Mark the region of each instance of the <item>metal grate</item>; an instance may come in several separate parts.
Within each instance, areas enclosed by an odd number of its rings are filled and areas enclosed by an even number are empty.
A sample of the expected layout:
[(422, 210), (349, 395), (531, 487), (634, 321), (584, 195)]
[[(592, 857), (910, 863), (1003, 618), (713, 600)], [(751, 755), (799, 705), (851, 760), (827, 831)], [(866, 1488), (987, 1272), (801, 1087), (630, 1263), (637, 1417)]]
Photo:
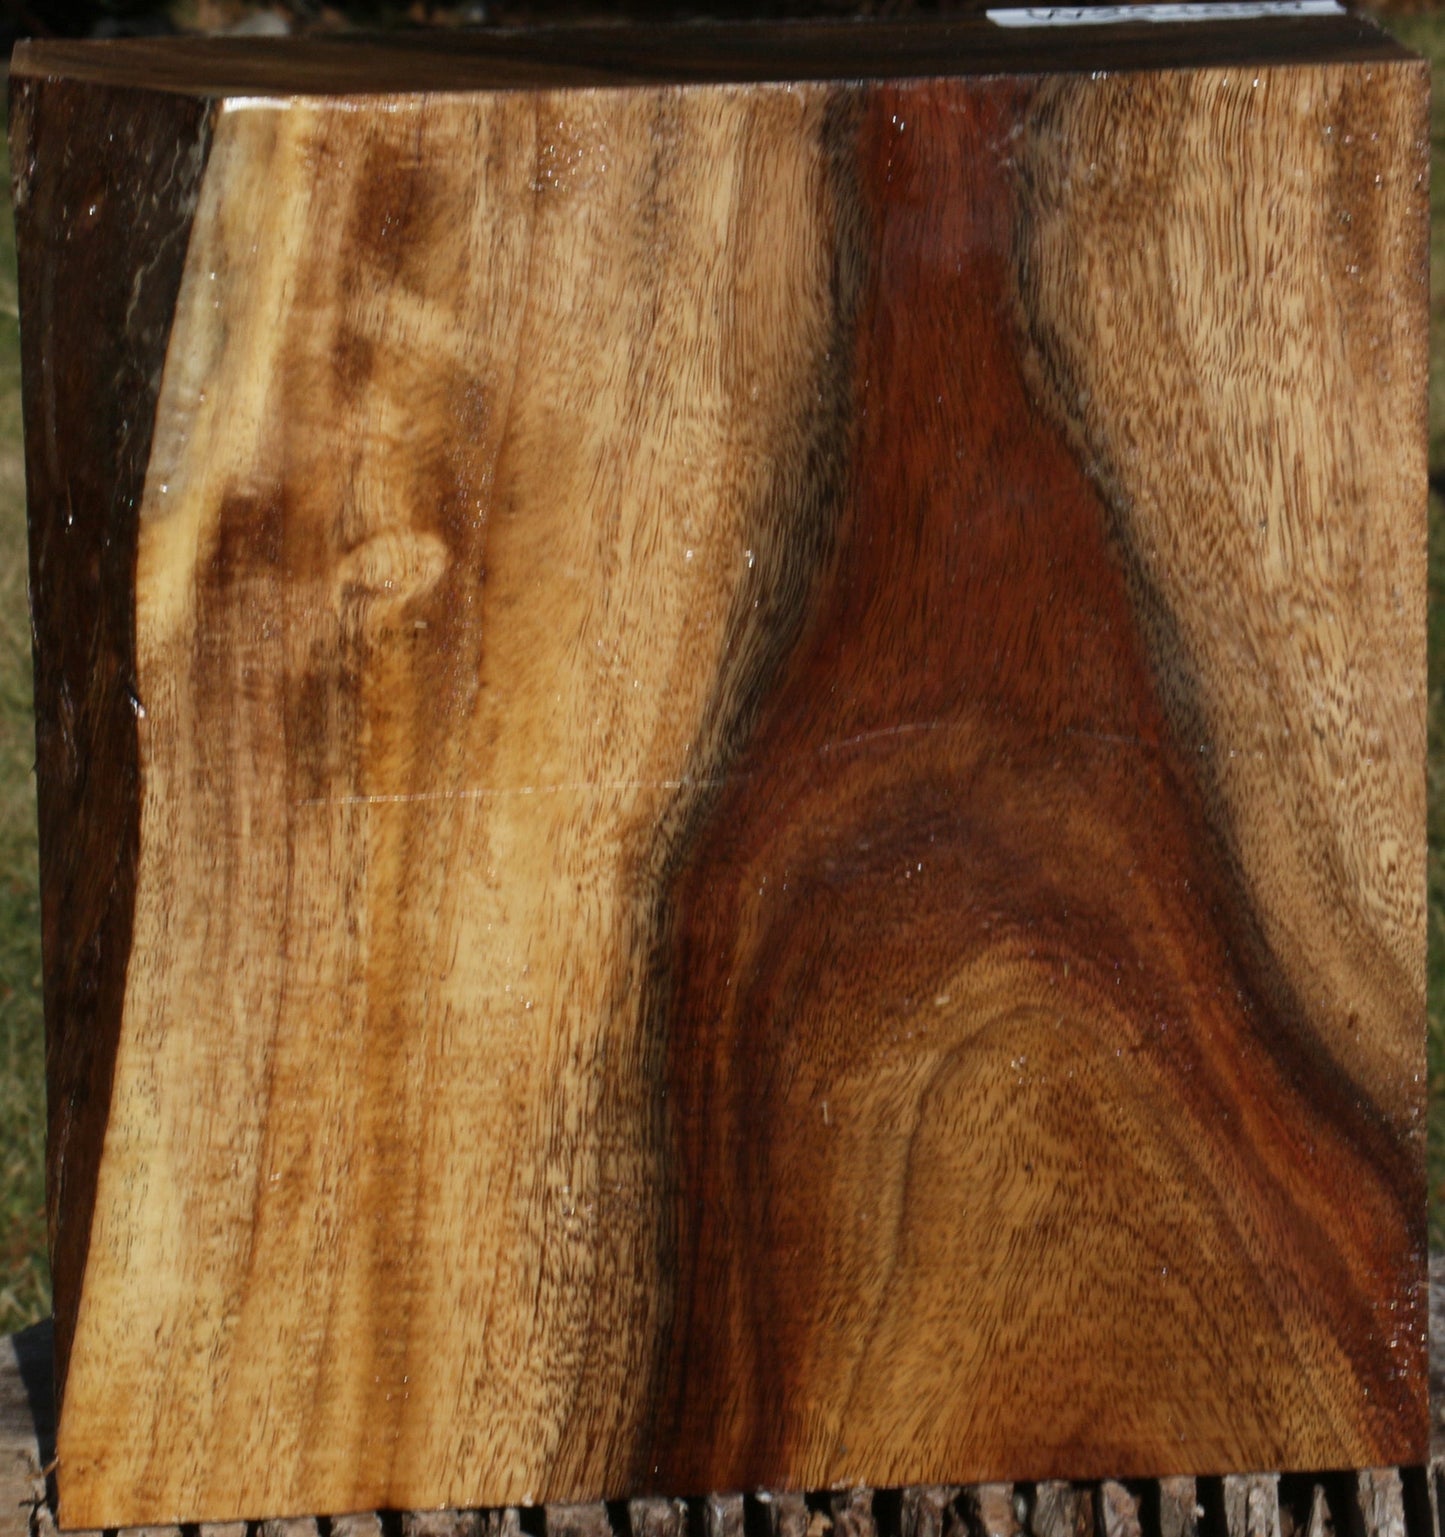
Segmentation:
[[(380, 1512), (340, 1517), (128, 1530), (127, 1537), (1442, 1537), (1438, 1513), (1445, 1496), (1445, 1458), (1427, 1468), (1385, 1469), (1314, 1475), (1264, 1474), (1081, 1484), (1060, 1482), (744, 1495), (461, 1511)], [(30, 1537), (57, 1537), (50, 1500), (34, 1505)]]

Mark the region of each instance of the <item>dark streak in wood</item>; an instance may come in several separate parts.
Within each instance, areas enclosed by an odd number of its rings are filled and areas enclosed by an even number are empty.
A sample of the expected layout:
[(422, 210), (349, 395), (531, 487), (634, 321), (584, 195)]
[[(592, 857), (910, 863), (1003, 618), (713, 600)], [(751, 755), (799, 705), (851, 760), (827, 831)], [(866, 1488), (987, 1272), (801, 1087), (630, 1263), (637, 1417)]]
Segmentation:
[(450, 36), (443, 51), (427, 40), (391, 35), (379, 47), (373, 40), (187, 40), (20, 44), (13, 67), (20, 74), (64, 73), (72, 77), (145, 85), (160, 90), (230, 93), (294, 91), (352, 93), (460, 89), (497, 89), (816, 80), (878, 80), (974, 74), (1184, 68), (1214, 65), (1392, 60), (1409, 56), (1385, 32), (1362, 15), (1295, 17), (1165, 27), (1146, 25), (1047, 29), (1043, 32), (1004, 29), (978, 16), (868, 22), (813, 21), (780, 27), (766, 23), (471, 31)]
[[(829, 327), (822, 337), (807, 396), (795, 404), (796, 417), (779, 423), (773, 459), (779, 468), (752, 516), (748, 545), (757, 552), (757, 568), (739, 588), (729, 616), (724, 666), (699, 736), (715, 748), (698, 769), (699, 788), (680, 795), (659, 827), (650, 864), (660, 871), (643, 931), (649, 990), (644, 1012), (659, 1126), (675, 1137), (679, 1107), (668, 1104), (668, 1054), (678, 1049), (679, 995), (688, 987), (685, 969), (677, 969), (675, 886), (684, 879), (695, 842), (733, 783), (745, 782), (748, 771), (737, 762), (807, 620), (816, 582), (832, 561), (856, 405), (848, 367), (860, 298), (868, 279), (868, 251), (851, 170), (862, 101), (851, 93), (840, 93), (830, 105), (823, 128), (824, 204), (814, 214), (833, 249)], [(652, 1444), (640, 1446), (637, 1477), (652, 1487), (674, 1427), (655, 1418), (666, 1410), (667, 1383), (691, 1381), (690, 1354), (697, 1345), (685, 1317), (674, 1317), (673, 1326), (660, 1332), (654, 1372)], [(671, 1197), (663, 1208), (670, 1220), (659, 1228), (661, 1274), (677, 1276), (678, 1236), (687, 1232), (696, 1188), (668, 1149), (658, 1161), (660, 1181)], [(693, 1305), (686, 1270), (672, 1308)], [(759, 1380), (752, 1387), (761, 1413), (772, 1388)]]
[[(1127, 1053), (1172, 1106), (1157, 1130), (1161, 1166), (1190, 1169), (1224, 1250), (1208, 1263), (1247, 1289), (1261, 1224), (1300, 1257), (1283, 1272), (1330, 1277), (1314, 1299), (1372, 1392), (1358, 1407), (1366, 1436), (1421, 1435), (1419, 1376), (1382, 1369), (1370, 1303), (1350, 1278), (1419, 1258), (1418, 1163), (1296, 1030), (1237, 924), (1250, 914), (1222, 873), (1190, 764), (1163, 711), (1099, 497), (1022, 378), (1009, 253), (1020, 213), (1007, 171), (1008, 125), (1027, 117), (1027, 85), (1007, 82), (869, 92), (858, 157), (876, 274), (852, 359), (859, 424), (847, 511), (806, 629), (703, 828), (692, 834), (675, 889), (669, 1075), (681, 1181), (679, 1320), (659, 1453), (665, 1487), (703, 1487), (725, 1476), (761, 1486), (820, 1455), (822, 1424), (846, 1425), (869, 1470), (904, 1476), (1000, 1470), (1050, 1477), (1128, 1455), (1103, 1400), (1068, 1440), (1030, 1460), (961, 1406), (935, 1457), (893, 1462), (868, 1440), (869, 1396), (849, 1385), (870, 1352), (876, 1264), (844, 1190), (858, 1188), (853, 1159), (907, 1169), (912, 1220), (933, 1202), (916, 1185), (931, 1166), (961, 1176), (927, 1122), (964, 1091), (947, 1087), (985, 1036), (987, 1015), (924, 1010), (961, 973), (1013, 952), (1042, 978), (1066, 962), (1074, 996), (1103, 1038), (1068, 1046), (1030, 1029), (1031, 1051)], [(955, 1405), (1004, 1396), (969, 1344), (968, 1305), (959, 1294), (949, 1337), (922, 1278), (890, 1270), (888, 1328), (936, 1341)], [(850, 1119), (849, 1089), (914, 1057), (928, 1076), (915, 1129)], [(1128, 1417), (1156, 1415), (1176, 1395), (1136, 1367)], [(1322, 1220), (1307, 1192), (1315, 1184), (1354, 1191), (1352, 1210)], [(1281, 1336), (1289, 1291), (1260, 1289), (1260, 1324)], [(813, 1362), (821, 1351), (838, 1385), (821, 1407)], [(1317, 1103), (1331, 1107), (1326, 1132), (1305, 1132)], [(1131, 1347), (1098, 1375), (1128, 1378)], [(795, 1262), (800, 1234), (827, 1264)], [(978, 1125), (964, 1136), (977, 1149), (998, 1134)], [(927, 1273), (946, 1273), (944, 1237)], [(988, 1201), (987, 1181), (961, 1199)]]
[(206, 160), (210, 111), (204, 102), (19, 78), (11, 91), (11, 154), (16, 196), (35, 678), (48, 1093), (47, 1199), (56, 1317), (57, 1382), (62, 1388), (80, 1297), (129, 956), (139, 824), (133, 605), (137, 514), (150, 448), (155, 407), (194, 204)]

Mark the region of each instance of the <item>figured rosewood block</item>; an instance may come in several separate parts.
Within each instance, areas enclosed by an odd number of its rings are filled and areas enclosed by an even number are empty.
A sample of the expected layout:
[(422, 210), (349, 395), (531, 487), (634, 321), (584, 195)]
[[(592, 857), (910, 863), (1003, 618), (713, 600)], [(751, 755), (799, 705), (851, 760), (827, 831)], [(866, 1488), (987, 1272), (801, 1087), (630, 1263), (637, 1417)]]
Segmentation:
[(1423, 1131), (1426, 71), (1364, 22), (1339, 16), (1038, 31), (971, 22), (450, 37), (433, 45), (33, 45), (13, 79), (37, 669), (62, 1519), (78, 1527), (733, 1490), (1377, 1465), (1426, 1451)]

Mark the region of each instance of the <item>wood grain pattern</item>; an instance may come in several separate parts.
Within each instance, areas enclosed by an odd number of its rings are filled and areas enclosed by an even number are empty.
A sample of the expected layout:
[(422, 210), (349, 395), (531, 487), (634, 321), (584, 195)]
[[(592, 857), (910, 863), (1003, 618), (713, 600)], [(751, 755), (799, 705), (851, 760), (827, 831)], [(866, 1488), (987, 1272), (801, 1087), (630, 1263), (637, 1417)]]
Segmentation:
[[(58, 1441), (61, 1518), (81, 1526), (803, 1487), (1096, 1477), (1412, 1461), (1425, 1452), (1423, 1082), (1425, 69), (1412, 61), (1355, 59), (1343, 31), (1339, 59), (1082, 75), (940, 73), (929, 79), (222, 99), (212, 110), (129, 560), (90, 578), (133, 624), (135, 773), (127, 780), (95, 727), (67, 728), (81, 761), (137, 818), (123, 989), (87, 1029), (114, 1058), (73, 1318)], [(20, 100), (25, 134), (56, 110), (37, 55)], [(38, 648), (65, 626), (63, 594), (36, 584)], [(43, 485), (31, 512), (42, 540), (62, 513)], [(67, 810), (118, 837), (103, 798)], [(172, 98), (129, 84), (136, 114)], [(70, 688), (85, 663), (53, 642)], [(46, 966), (76, 963), (53, 933)]]
[[(359, 1513), (331, 1518), (293, 1518), (254, 1523), (260, 1537), (382, 1537), (385, 1528), (408, 1537), (726, 1537), (751, 1530), (773, 1537), (1091, 1537), (1234, 1537), (1321, 1537), (1343, 1528), (1367, 1537), (1440, 1537), (1436, 1486), (1445, 1475), (1445, 1465), (1434, 1445), (1428, 1466), (1291, 1475), (1263, 1474), (1132, 1482), (1001, 1484), (966, 1487), (912, 1486), (899, 1490), (772, 1492), (679, 1500), (648, 1497), (621, 1502), (517, 1508)], [(50, 1320), (18, 1335), (0, 1338), (0, 1530), (8, 1537), (57, 1537), (54, 1509), (41, 1469), (50, 1459), (54, 1428), (50, 1416)], [(248, 1523), (199, 1524), (196, 1537), (247, 1537)], [(137, 1537), (185, 1537), (181, 1527), (128, 1528)], [(1437, 1310), (1441, 1300), (1435, 1254), (1431, 1261), (1431, 1306)], [(1442, 1341), (1432, 1337), (1432, 1372), (1438, 1380)], [(1437, 1420), (1442, 1406), (1432, 1387), (1432, 1410)]]

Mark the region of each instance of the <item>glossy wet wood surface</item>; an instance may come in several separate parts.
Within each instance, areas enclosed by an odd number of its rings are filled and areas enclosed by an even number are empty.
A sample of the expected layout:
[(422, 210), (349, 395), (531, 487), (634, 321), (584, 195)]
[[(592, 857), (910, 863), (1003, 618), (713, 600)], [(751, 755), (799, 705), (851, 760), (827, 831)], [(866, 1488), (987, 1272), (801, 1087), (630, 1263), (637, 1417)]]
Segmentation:
[[(1422, 1459), (1426, 1438), (1423, 1117), (1425, 68), (1380, 60), (1059, 76), (232, 102), (187, 119), (188, 171), (149, 200), (188, 230), (180, 282), (119, 248), (101, 294), (149, 283), (171, 317), (162, 374), (79, 373), (71, 416), (47, 404), (67, 334), (36, 319), (39, 276), (132, 194), (76, 195), (72, 83), (27, 79), (17, 105), (38, 649), (55, 683), (41, 698), (48, 893), (115, 866), (89, 929), (47, 928), (53, 1095), (88, 1129), (58, 1148), (52, 1190), (71, 1305), (57, 1472), (63, 1520), (79, 1526), (740, 1490), (1378, 1465)], [(82, 406), (109, 393), (150, 437), (142, 488), (118, 477)], [(137, 117), (177, 134), (175, 96), (116, 91)], [(95, 955), (124, 978), (97, 998), (66, 991)], [(108, 347), (136, 346), (125, 306), (98, 322)], [(103, 655), (119, 690), (77, 707)]]

